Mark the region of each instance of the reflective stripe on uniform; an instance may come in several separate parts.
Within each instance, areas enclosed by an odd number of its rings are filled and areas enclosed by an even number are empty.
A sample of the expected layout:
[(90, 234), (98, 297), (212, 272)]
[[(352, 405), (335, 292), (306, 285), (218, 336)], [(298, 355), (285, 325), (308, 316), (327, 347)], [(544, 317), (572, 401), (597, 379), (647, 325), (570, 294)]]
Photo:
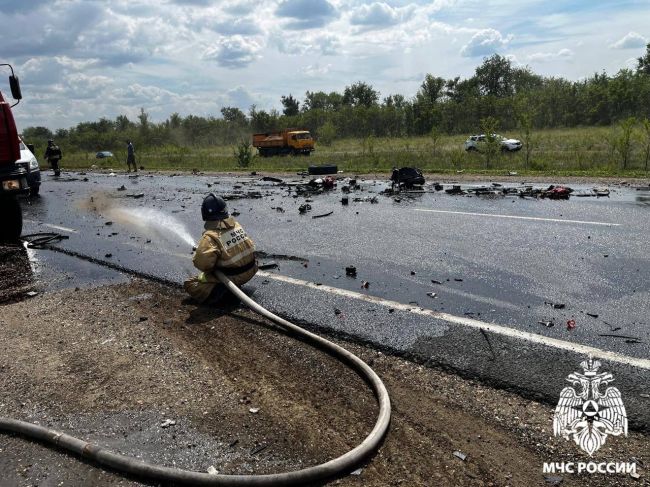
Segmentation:
[(249, 256), (255, 252), (255, 248), (248, 248), (243, 251), (229, 259), (225, 260), (219, 260), (217, 263), (218, 266), (223, 267), (229, 267), (243, 259)]

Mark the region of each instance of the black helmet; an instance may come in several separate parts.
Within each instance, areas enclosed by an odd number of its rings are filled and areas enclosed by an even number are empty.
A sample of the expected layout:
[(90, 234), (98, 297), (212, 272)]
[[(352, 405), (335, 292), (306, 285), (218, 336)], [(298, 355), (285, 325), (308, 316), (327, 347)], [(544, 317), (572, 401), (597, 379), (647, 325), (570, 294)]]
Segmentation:
[(204, 198), (201, 209), (202, 217), (204, 221), (212, 221), (227, 219), (229, 216), (226, 203), (224, 199), (211, 193)]
[(53, 144), (54, 142), (54, 140), (50, 139), (46, 142), (48, 142), (48, 144)]

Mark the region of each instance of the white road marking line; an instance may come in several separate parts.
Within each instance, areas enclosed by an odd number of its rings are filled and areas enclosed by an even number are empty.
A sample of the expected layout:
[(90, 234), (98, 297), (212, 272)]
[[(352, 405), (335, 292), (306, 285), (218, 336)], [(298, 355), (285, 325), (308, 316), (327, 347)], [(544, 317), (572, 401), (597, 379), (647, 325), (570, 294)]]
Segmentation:
[(533, 217), (510, 215), (467, 212), (445, 210), (423, 209), (416, 208), (414, 211), (464, 215), (475, 216), (493, 217), (496, 218), (515, 219), (539, 221), (570, 223), (594, 225), (607, 226), (620, 226), (620, 223), (615, 223), (599, 222), (551, 218)]
[(47, 223), (42, 224), (48, 227), (54, 229), (62, 231), (69, 233), (78, 233), (78, 231), (77, 230), (65, 227)]
[(46, 226), (50, 228), (62, 231), (69, 233), (79, 233), (78, 230), (77, 230), (70, 228), (42, 222), (29, 219), (24, 219), (23, 222)]
[(572, 352), (596, 357), (605, 360), (644, 369), (650, 370), (650, 360), (627, 356), (606, 350), (523, 331), (497, 324), (435, 311), (377, 297), (326, 285), (318, 285), (314, 283), (278, 274), (262, 271), (258, 271), (257, 275), (286, 283), (303, 286), (331, 293), (340, 296), (356, 299), (371, 303), (412, 313), (418, 315), (425, 316), (455, 324), (487, 331), (512, 338), (526, 340), (530, 342)]

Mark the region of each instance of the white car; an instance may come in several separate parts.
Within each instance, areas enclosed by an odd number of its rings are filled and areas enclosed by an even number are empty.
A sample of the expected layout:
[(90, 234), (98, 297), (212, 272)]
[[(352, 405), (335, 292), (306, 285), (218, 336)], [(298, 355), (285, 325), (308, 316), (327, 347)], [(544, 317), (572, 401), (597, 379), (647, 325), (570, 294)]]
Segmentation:
[[(502, 151), (506, 151), (511, 152), (520, 150), (522, 147), (521, 141), (516, 139), (510, 139), (494, 133), (494, 137), (499, 141)], [(480, 135), (472, 135), (465, 141), (464, 145), (465, 151), (481, 151), (482, 147), (486, 141), (486, 135), (482, 134)]]
[(21, 158), (15, 163), (24, 168), (27, 172), (27, 179), (30, 190), (30, 195), (34, 196), (39, 194), (41, 182), (41, 177), (39, 164), (37, 159), (27, 145), (26, 145), (21, 138), (19, 141)]

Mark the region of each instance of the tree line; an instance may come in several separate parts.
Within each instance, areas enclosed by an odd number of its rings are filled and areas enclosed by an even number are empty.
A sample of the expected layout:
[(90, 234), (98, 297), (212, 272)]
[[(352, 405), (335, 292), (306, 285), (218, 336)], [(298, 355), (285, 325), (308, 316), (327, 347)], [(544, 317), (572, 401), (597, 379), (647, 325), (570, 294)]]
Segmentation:
[(338, 138), (357, 137), (398, 137), (427, 135), (432, 133), (465, 134), (480, 132), (483, 120), (496, 119), (500, 130), (554, 128), (585, 126), (603, 126), (633, 120), (643, 121), (650, 118), (650, 43), (645, 54), (637, 60), (637, 69), (622, 69), (612, 76), (602, 72), (581, 80), (572, 81), (559, 77), (545, 77), (535, 73), (528, 67), (516, 66), (510, 59), (497, 54), (484, 58), (471, 77), (447, 79), (430, 74), (425, 76), (415, 96), (408, 98), (400, 94), (389, 94), (383, 97), (371, 84), (361, 81), (353, 83), (340, 92), (307, 91), (302, 101), (290, 94), (281, 97), (282, 110), (260, 110), (253, 104), (246, 113), (239, 108), (230, 106), (222, 108), (220, 117), (182, 116), (175, 112), (162, 122), (153, 123), (144, 107), (135, 121), (121, 114), (114, 120), (105, 118), (92, 122), (82, 122), (73, 127), (54, 131), (42, 126), (26, 128), (23, 133), (25, 139), (39, 144), (52, 137), (60, 144), (73, 150), (90, 151), (123, 149), (128, 138), (142, 148), (170, 145), (182, 147), (228, 145), (249, 139), (252, 132), (264, 132), (293, 127), (308, 128), (322, 143), (327, 144)]

